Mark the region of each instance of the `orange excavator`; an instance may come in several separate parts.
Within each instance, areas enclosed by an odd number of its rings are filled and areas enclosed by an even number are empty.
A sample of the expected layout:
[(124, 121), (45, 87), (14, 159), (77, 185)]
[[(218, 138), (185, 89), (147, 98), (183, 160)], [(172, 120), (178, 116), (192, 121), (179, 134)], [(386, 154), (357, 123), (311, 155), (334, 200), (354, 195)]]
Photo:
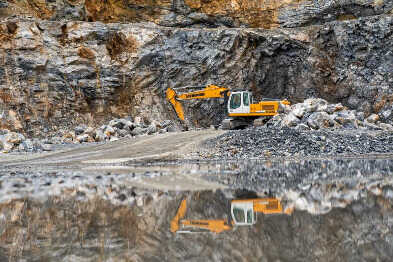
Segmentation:
[[(178, 117), (181, 121), (185, 121), (185, 117), (183, 107), (181, 101), (185, 100), (219, 98), (226, 98), (228, 101), (227, 105), (228, 117), (230, 118), (225, 119), (222, 124), (223, 129), (232, 129), (241, 126), (247, 126), (256, 118), (276, 115), (280, 104), (288, 105), (290, 104), (288, 100), (270, 99), (264, 99), (257, 103), (253, 103), (252, 93), (248, 91), (231, 91), (227, 88), (214, 85), (206, 85), (208, 86), (203, 86), (180, 88), (176, 89), (170, 88), (167, 89), (166, 94), (167, 99), (172, 105), (176, 112)], [(194, 89), (195, 91), (186, 92), (178, 94), (176, 91), (181, 89)]]
[[(232, 200), (230, 209), (231, 215), (231, 222), (224, 220), (188, 220), (183, 218), (186, 216), (187, 203), (186, 199), (183, 199), (175, 216), (171, 221), (171, 232), (176, 233), (208, 232), (219, 233), (230, 230), (237, 226), (253, 226), (257, 221), (257, 213), (272, 214), (291, 214), (293, 210), (289, 208), (284, 210), (279, 199), (274, 198), (259, 198), (255, 199), (246, 199)], [(196, 229), (204, 231), (192, 231)]]

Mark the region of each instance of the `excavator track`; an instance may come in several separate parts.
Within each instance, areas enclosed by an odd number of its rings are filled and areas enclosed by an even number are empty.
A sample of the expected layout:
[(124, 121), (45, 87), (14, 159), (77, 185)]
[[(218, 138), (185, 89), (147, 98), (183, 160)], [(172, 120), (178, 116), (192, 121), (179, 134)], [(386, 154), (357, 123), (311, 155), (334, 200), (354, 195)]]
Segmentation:
[(255, 119), (254, 118), (246, 117), (242, 118), (241, 117), (237, 118), (227, 118), (222, 121), (221, 125), (221, 129), (226, 130), (228, 130), (243, 129), (253, 125)]

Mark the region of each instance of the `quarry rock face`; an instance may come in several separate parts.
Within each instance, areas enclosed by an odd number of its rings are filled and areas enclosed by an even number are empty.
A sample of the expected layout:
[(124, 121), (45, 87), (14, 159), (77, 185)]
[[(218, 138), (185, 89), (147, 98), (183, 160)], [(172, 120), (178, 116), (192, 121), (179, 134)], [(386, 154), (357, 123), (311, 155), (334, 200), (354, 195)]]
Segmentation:
[[(7, 2), (0, 7), (2, 19), (0, 27), (0, 127), (34, 136), (56, 131), (60, 127), (74, 127), (80, 124), (97, 126), (114, 117), (138, 116), (150, 121), (177, 120), (176, 115), (165, 99), (165, 88), (213, 84), (236, 90), (251, 90), (256, 101), (262, 97), (287, 98), (294, 104), (310, 97), (321, 97), (332, 103), (340, 102), (349, 108), (364, 112), (366, 117), (373, 113), (390, 118), (393, 58), (391, 1), (287, 1), (156, 1), (148, 5), (146, 1), (58, 1), (33, 1)], [(186, 126), (191, 127), (218, 125), (225, 116), (226, 107), (222, 99), (184, 102), (187, 117)], [(268, 26), (264, 21), (253, 21), (267, 15), (259, 11), (258, 6), (275, 17)], [(197, 19), (199, 23), (182, 23), (190, 17)], [(339, 17), (351, 13), (356, 19)], [(268, 31), (261, 28), (277, 28)]]
[(356, 19), (356, 18), (390, 13), (393, 7), (393, 2), (386, 0), (320, 0), (316, 1), (306, 0), (218, 0), (211, 1), (199, 0), (157, 0), (153, 1), (131, 0), (124, 1), (118, 0), (60, 0), (56, 1), (34, 0), (18, 0), (0, 4), (1, 16), (17, 15), (22, 16), (30, 16), (55, 21), (60, 20), (118, 22), (151, 22), (161, 26), (180, 27), (194, 26), (201, 27), (217, 27), (221, 26), (230, 27), (264, 28), (268, 29), (278, 27), (296, 27), (308, 25), (319, 24), (330, 21)]

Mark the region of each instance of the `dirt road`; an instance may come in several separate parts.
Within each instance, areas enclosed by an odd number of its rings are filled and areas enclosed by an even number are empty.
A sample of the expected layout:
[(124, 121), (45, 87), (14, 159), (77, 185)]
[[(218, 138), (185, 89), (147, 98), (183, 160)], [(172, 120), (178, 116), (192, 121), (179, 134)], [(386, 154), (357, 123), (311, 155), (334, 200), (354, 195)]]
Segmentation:
[(201, 141), (220, 135), (224, 131), (208, 129), (206, 130), (179, 132), (162, 134), (151, 136), (143, 136), (135, 138), (127, 138), (116, 141), (98, 145), (83, 146), (78, 148), (39, 154), (17, 155), (10, 155), (0, 158), (0, 165), (11, 167), (14, 166), (32, 166), (43, 165), (61, 168), (79, 167), (83, 166), (85, 169), (88, 165), (103, 164), (117, 164), (134, 160), (167, 158), (170, 157), (181, 157), (195, 149)]
[[(81, 145), (76, 148), (47, 153), (25, 154), (27, 155), (13, 154), (0, 156), (0, 173), (7, 177), (11, 177), (15, 179), (24, 178), (31, 175), (38, 175), (37, 181), (41, 179), (51, 181), (52, 186), (60, 187), (53, 182), (50, 174), (63, 177), (64, 184), (60, 185), (65, 187), (67, 183), (72, 186), (79, 183), (85, 183), (87, 180), (98, 185), (103, 183), (101, 179), (96, 181), (95, 177), (100, 174), (113, 174), (115, 180), (107, 182), (113, 185), (118, 184), (124, 186), (155, 189), (160, 190), (209, 190), (224, 187), (220, 184), (206, 181), (197, 172), (191, 176), (184, 174), (184, 170), (148, 167), (137, 167), (123, 163), (135, 160), (162, 159), (180, 159), (197, 148), (202, 141), (220, 135), (223, 131), (209, 129), (205, 130), (160, 134), (152, 136), (143, 136), (135, 138), (129, 138), (103, 144)], [(155, 172), (160, 174), (170, 172), (171, 176), (154, 176)], [(33, 191), (33, 185), (26, 184), (23, 189), (32, 187), (31, 192), (38, 191), (36, 187)], [(40, 188), (45, 182), (38, 182)], [(143, 176), (145, 172), (153, 175)], [(11, 183), (11, 178), (5, 179)], [(134, 178), (135, 173), (140, 174)], [(74, 177), (76, 173), (78, 178)]]

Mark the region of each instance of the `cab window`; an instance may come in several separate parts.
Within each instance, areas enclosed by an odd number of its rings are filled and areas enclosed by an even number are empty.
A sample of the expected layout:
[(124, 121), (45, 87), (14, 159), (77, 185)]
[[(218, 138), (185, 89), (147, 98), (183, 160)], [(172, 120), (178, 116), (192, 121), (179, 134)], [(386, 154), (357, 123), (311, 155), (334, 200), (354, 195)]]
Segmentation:
[(244, 106), (249, 106), (249, 95), (246, 91), (244, 94), (243, 92), (243, 102)]
[(241, 95), (240, 93), (238, 94), (233, 94), (231, 98), (230, 104), (230, 108), (233, 109), (239, 108), (241, 104)]
[(247, 211), (247, 223), (251, 224), (253, 222), (252, 215), (253, 217), (253, 212), (251, 209)]
[(245, 221), (245, 214), (243, 209), (238, 208), (234, 208), (233, 211), (234, 217), (236, 222), (239, 223), (244, 223)]

